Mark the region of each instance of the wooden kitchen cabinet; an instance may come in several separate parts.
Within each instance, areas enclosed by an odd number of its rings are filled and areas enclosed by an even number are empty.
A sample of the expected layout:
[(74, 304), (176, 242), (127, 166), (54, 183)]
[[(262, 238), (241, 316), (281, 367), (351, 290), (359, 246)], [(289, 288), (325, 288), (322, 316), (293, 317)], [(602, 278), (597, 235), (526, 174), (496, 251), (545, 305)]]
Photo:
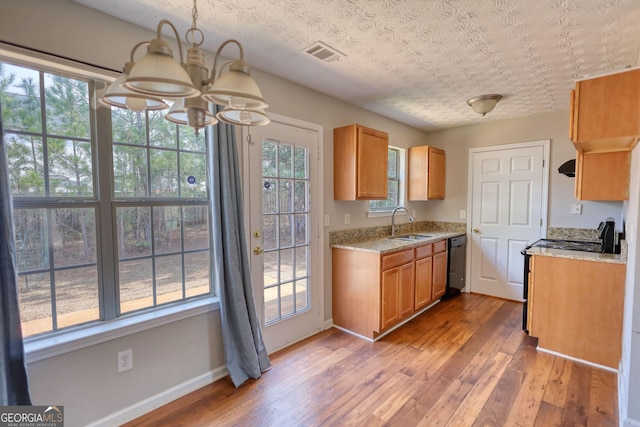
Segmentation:
[(409, 148), (408, 161), (408, 199), (414, 201), (422, 200), (445, 199), (445, 186), (446, 156), (445, 151), (431, 146), (419, 146)]
[(388, 161), (388, 133), (355, 124), (334, 129), (334, 200), (383, 200), (387, 199)]
[(529, 285), (528, 310), (528, 327), (530, 335), (538, 338), (538, 346), (543, 349), (611, 368), (618, 369), (621, 354), (622, 328), (626, 266), (622, 264), (556, 257), (533, 255), (530, 262), (531, 278)]
[(446, 273), (447, 263), (446, 240), (384, 254), (340, 248), (332, 248), (333, 294), (332, 300), (334, 325), (370, 339), (374, 339), (422, 311), (431, 303), (443, 295), (446, 287)]
[(447, 262), (446, 241), (442, 241), (434, 244), (433, 267), (433, 294), (432, 296), (433, 300), (437, 300), (444, 295), (446, 291), (447, 269)]
[(601, 76), (577, 81), (571, 95), (570, 127), (569, 135), (577, 150), (582, 152), (631, 150), (640, 136), (640, 69), (630, 69)]
[(601, 152), (578, 152), (576, 156), (576, 168), (575, 197), (579, 200), (598, 200), (603, 201), (628, 200), (629, 196), (630, 169), (631, 163), (631, 151)]

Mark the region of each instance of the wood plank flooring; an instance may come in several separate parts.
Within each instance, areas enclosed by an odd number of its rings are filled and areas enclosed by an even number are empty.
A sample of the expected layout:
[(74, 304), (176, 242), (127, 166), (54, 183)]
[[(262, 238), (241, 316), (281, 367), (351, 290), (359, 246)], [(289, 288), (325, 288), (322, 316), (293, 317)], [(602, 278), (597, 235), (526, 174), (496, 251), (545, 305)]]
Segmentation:
[(432, 426), (595, 426), (618, 426), (616, 374), (536, 351), (536, 340), (521, 331), (522, 304), (474, 294), (463, 295), (440, 303), (427, 312), (375, 343), (370, 343), (335, 329), (328, 330), (272, 355), (272, 368), (256, 381), (249, 381), (237, 390), (227, 378), (205, 387), (131, 422), (127, 426)]

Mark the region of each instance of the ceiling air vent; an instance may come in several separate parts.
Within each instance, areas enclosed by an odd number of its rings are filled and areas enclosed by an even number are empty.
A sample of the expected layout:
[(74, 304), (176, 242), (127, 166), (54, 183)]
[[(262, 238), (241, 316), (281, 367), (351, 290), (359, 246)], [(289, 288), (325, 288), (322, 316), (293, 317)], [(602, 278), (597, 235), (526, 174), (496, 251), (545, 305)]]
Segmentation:
[(324, 62), (332, 62), (340, 59), (346, 57), (346, 55), (331, 47), (321, 42), (316, 42), (311, 45), (303, 49), (303, 53), (304, 52)]

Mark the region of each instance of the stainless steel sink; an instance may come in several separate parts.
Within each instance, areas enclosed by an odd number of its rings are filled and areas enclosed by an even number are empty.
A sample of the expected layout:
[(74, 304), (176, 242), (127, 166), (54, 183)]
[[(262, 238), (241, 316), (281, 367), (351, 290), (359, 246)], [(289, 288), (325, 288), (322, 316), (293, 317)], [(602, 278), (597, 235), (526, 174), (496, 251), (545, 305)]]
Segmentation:
[(409, 234), (411, 235), (395, 236), (391, 237), (391, 239), (394, 239), (408, 241), (416, 241), (425, 240), (433, 237), (433, 235), (425, 234)]

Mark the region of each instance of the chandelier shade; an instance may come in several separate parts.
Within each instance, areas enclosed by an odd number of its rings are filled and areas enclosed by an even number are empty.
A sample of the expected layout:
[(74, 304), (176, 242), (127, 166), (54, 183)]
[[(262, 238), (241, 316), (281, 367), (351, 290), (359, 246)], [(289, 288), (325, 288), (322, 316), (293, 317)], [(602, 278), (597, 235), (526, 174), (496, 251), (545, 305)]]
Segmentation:
[(228, 71), (217, 78), (206, 93), (202, 94), (202, 98), (208, 101), (238, 109), (260, 109), (268, 107), (258, 86), (250, 75), (250, 70), (248, 66), (244, 61), (240, 59), (232, 62)]
[(235, 109), (230, 107), (226, 107), (222, 111), (218, 112), (216, 116), (220, 121), (231, 124), (247, 126), (262, 126), (270, 123), (270, 119), (262, 109)]
[(169, 108), (169, 105), (160, 98), (156, 98), (151, 96), (132, 91), (122, 86), (122, 84), (128, 75), (124, 73), (110, 85), (105, 94), (100, 100), (101, 103), (108, 106), (112, 106), (120, 108), (128, 108), (133, 111), (137, 112), (141, 112), (145, 110), (163, 110)]

